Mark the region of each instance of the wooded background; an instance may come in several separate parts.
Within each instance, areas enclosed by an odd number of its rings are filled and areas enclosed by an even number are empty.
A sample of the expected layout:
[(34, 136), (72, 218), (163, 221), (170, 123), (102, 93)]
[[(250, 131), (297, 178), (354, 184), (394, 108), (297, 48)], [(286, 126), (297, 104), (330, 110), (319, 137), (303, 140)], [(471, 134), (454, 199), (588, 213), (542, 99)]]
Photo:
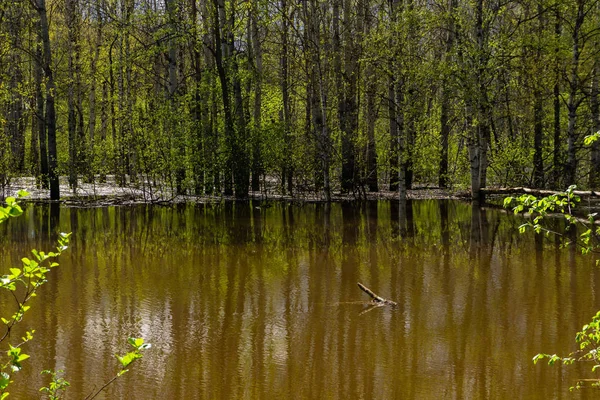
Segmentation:
[(457, 1), (453, 0), (6, 0), (0, 2), (0, 184), (6, 185), (17, 176), (36, 176), (38, 184), (50, 189), (52, 198), (59, 198), (58, 176), (67, 174), (71, 187), (112, 177), (119, 186), (162, 185), (180, 194), (225, 194), (243, 198), (272, 184), (284, 195), (313, 191), (329, 201), (332, 192), (353, 193), (382, 190), (398, 191), (402, 198), (414, 183), (470, 188), (475, 197), (483, 186), (519, 186), (562, 188), (574, 183), (585, 189), (600, 187), (600, 141), (584, 147), (584, 137), (600, 130), (599, 82), (600, 68), (600, 0)]

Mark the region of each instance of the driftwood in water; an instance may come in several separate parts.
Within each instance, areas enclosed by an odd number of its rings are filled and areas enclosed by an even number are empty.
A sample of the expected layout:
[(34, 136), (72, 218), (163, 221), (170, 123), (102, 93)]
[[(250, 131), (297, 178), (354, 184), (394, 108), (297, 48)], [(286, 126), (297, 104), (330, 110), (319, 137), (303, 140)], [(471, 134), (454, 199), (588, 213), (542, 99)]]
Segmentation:
[[(565, 192), (558, 191), (537, 189), (528, 188), (524, 187), (513, 187), (511, 188), (482, 188), (480, 189), (483, 194), (490, 195), (495, 195), (499, 194), (503, 195), (512, 194), (530, 194), (536, 196), (547, 196), (560, 194)], [(578, 196), (583, 197), (600, 197), (600, 191), (586, 191), (574, 190), (572, 193)]]
[(394, 307), (397, 306), (397, 303), (393, 301), (385, 299), (379, 296), (372, 291), (361, 283), (358, 283), (358, 287), (370, 296), (372, 300), (372, 302), (376, 303), (380, 305), (389, 305)]

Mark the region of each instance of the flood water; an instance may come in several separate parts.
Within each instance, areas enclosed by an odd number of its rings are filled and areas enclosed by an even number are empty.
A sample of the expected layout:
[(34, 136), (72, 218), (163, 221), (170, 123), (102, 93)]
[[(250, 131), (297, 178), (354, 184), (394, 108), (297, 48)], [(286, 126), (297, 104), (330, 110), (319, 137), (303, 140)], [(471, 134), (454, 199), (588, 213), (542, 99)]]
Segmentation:
[[(406, 203), (374, 202), (361, 205), (334, 204), (329, 207), (321, 204), (242, 203), (218, 205), (140, 206), (80, 209), (28, 205), (24, 216), (0, 225), (0, 266), (4, 273), (32, 249), (51, 250), (58, 231), (73, 231), (72, 244), (32, 304), (23, 325), (36, 330), (35, 339), (24, 347), (32, 357), (14, 378), (10, 399), (40, 398), (38, 390), (47, 381), (38, 372), (44, 369), (63, 369), (70, 384), (68, 399), (81, 399), (119, 371), (114, 354), (125, 352), (127, 336), (143, 336), (153, 347), (101, 399), (532, 399), (592, 397), (597, 391), (568, 392), (578, 378), (591, 378), (589, 367), (533, 365), (532, 357), (539, 352), (566, 354), (575, 349), (574, 335), (600, 308), (600, 272), (592, 258), (579, 255), (575, 249), (560, 249), (553, 239), (517, 234), (522, 220), (496, 210), (483, 210), (465, 203), (449, 201), (417, 200)], [(368, 297), (357, 288), (359, 281), (383, 297), (396, 301), (398, 308), (369, 308)], [(2, 311), (9, 307), (10, 298), (1, 298)]]

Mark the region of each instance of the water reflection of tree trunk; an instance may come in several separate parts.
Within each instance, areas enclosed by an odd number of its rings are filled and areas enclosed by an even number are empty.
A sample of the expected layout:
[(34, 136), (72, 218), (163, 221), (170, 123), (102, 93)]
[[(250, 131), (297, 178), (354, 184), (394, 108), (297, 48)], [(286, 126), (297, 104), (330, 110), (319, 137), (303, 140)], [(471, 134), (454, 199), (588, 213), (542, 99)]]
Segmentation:
[[(487, 379), (486, 362), (489, 354), (487, 349), (479, 349), (477, 354), (478, 360), (477, 376), (473, 377), (477, 386), (470, 389), (464, 387), (466, 376), (466, 360), (468, 356), (468, 345), (472, 332), (476, 332), (479, 337), (490, 337), (489, 315), (494, 312), (493, 305), (487, 298), (491, 261), (494, 249), (495, 238), (499, 225), (499, 217), (495, 218), (493, 226), (488, 223), (486, 211), (480, 208), (477, 203), (473, 203), (471, 210), (471, 220), (469, 252), (470, 261), (468, 289), (464, 298), (464, 317), (460, 324), (462, 337), (458, 339), (460, 343), (460, 348), (457, 363), (458, 376), (463, 378), (457, 382), (457, 394), (459, 398), (471, 397), (484, 398), (490, 397), (487, 391)], [(490, 226), (492, 231), (492, 238), (489, 237)], [(478, 390), (477, 394), (471, 391)], [(477, 307), (478, 304), (485, 307)], [(466, 389), (467, 393), (462, 392)]]
[(409, 238), (413, 238), (415, 233), (414, 226), (414, 222), (413, 201), (404, 199), (405, 200), (393, 201), (390, 202), (391, 218), (391, 235), (393, 239), (399, 236)]
[(56, 240), (58, 232), (60, 221), (60, 204), (55, 202), (54, 202), (50, 204), (50, 228), (51, 238), (52, 240)]
[(231, 260), (227, 263), (227, 284), (225, 296), (225, 301), (222, 326), (220, 332), (220, 336), (222, 345), (221, 350), (221, 369), (220, 374), (222, 382), (222, 398), (239, 398), (243, 396), (241, 392), (242, 386), (238, 383), (239, 376), (236, 372), (240, 370), (240, 358), (241, 354), (240, 347), (241, 330), (244, 314), (246, 280), (248, 275), (248, 264), (247, 257), (242, 254), (238, 253), (233, 255)]
[(370, 284), (374, 287), (379, 287), (379, 270), (377, 252), (378, 214), (378, 202), (368, 202), (366, 205), (366, 216), (367, 220), (366, 229), (366, 238), (369, 250), (369, 270), (371, 275)]
[[(440, 217), (440, 222), (441, 242), (443, 251), (441, 263), (442, 262), (441, 280), (443, 293), (445, 300), (446, 309), (444, 315), (445, 318), (444, 325), (448, 327), (449, 336), (448, 341), (451, 360), (459, 360), (458, 339), (453, 335), (456, 331), (454, 324), (455, 315), (454, 313), (455, 281), (450, 267), (449, 224), (449, 218), (448, 201), (442, 200), (438, 202)], [(462, 398), (462, 394), (460, 390), (462, 375), (458, 372), (456, 363), (451, 363), (448, 366), (448, 376), (454, 377), (453, 387), (455, 391), (455, 395), (446, 397), (458, 398)]]
[[(347, 313), (355, 311), (347, 307), (343, 307), (338, 311), (337, 330), (337, 360), (342, 367), (338, 369), (338, 388), (339, 398), (347, 399), (355, 398), (357, 377), (348, 374), (360, 360), (356, 359), (356, 324), (349, 322), (350, 318)], [(341, 299), (351, 299), (356, 292), (355, 286), (358, 279), (358, 261), (356, 244), (358, 239), (359, 219), (357, 213), (358, 209), (353, 204), (341, 203), (343, 228), (342, 234)]]
[[(255, 245), (255, 256), (252, 263), (255, 267), (256, 285), (253, 297), (256, 299), (252, 302), (255, 304), (252, 325), (252, 362), (253, 366), (252, 375), (252, 380), (258, 389), (258, 393), (254, 393), (252, 397), (257, 398), (266, 398), (265, 387), (266, 380), (265, 367), (265, 363), (267, 359), (265, 356), (265, 340), (266, 334), (265, 330), (267, 322), (266, 314), (267, 312), (267, 303), (266, 299), (267, 285), (265, 284), (263, 251), (262, 247)], [(254, 238), (255, 243), (262, 243), (262, 235), (261, 222), (262, 218), (260, 209), (253, 209)], [(245, 292), (245, 288), (240, 290)]]

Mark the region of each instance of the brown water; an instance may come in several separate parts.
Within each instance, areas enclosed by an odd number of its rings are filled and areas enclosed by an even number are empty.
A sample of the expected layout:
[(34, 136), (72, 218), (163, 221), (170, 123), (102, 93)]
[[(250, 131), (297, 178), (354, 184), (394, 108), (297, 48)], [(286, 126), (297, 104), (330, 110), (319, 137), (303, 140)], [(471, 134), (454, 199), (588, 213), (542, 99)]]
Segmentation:
[[(51, 249), (55, 230), (73, 231), (73, 244), (52, 273), (26, 318), (26, 327), (36, 329), (36, 339), (25, 346), (32, 357), (14, 378), (11, 399), (39, 398), (38, 389), (45, 382), (39, 371), (47, 368), (64, 369), (71, 384), (68, 398), (79, 400), (118, 371), (114, 354), (126, 350), (126, 336), (142, 336), (153, 345), (142, 361), (109, 389), (106, 399), (496, 399), (575, 398), (595, 395), (592, 391), (570, 394), (568, 389), (578, 378), (590, 376), (587, 368), (534, 366), (530, 360), (539, 351), (566, 353), (574, 349), (574, 334), (600, 307), (600, 271), (592, 260), (548, 241), (516, 233), (521, 221), (501, 212), (476, 208), (464, 203), (443, 201), (413, 201), (402, 207), (395, 203), (381, 202), (358, 206), (335, 204), (329, 209), (325, 205), (245, 204), (164, 207), (148, 206), (71, 209), (29, 205), (24, 216), (0, 226), (0, 265), (4, 271), (32, 248)], [(368, 308), (368, 298), (356, 287), (359, 280), (380, 295), (398, 302), (398, 308)]]

